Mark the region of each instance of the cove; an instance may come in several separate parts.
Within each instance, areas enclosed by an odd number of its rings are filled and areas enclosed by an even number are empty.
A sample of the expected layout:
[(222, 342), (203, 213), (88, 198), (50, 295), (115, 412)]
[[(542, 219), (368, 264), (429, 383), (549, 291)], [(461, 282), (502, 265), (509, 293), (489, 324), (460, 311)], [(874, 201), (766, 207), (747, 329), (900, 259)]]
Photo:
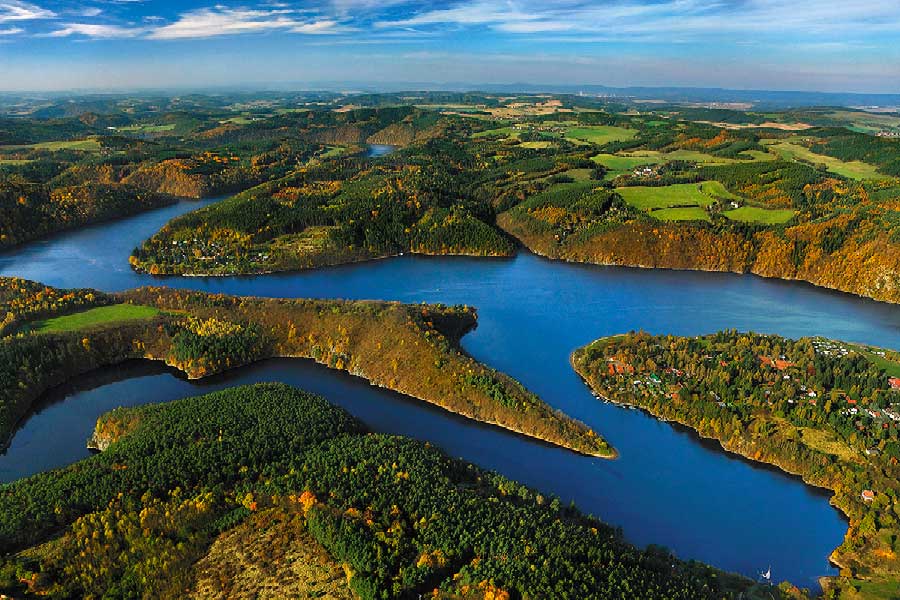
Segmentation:
[(0, 463), (0, 475), (5, 481), (85, 457), (84, 443), (97, 415), (116, 405), (163, 401), (240, 383), (277, 380), (316, 392), (349, 409), (375, 430), (408, 435), (434, 443), (448, 452), (540, 489), (620, 527), (631, 542), (664, 544), (683, 558), (693, 558), (752, 577), (771, 564), (774, 577), (814, 588), (816, 577), (835, 573), (826, 557), (841, 541), (846, 528), (839, 514), (827, 504), (828, 495), (772, 469), (728, 455), (689, 432), (658, 421), (642, 413), (605, 404), (594, 399), (567, 362), (571, 350), (598, 337), (635, 329), (692, 336), (730, 327), (792, 336), (819, 335), (900, 348), (900, 312), (894, 307), (800, 284), (737, 275), (595, 267), (548, 261), (523, 252), (513, 259), (402, 257), (316, 271), (241, 278), (155, 278), (131, 272), (126, 262), (131, 249), (175, 215), (198, 207), (197, 202), (186, 203), (60, 236), (0, 255), (0, 274), (24, 277), (63, 287), (94, 287), (111, 291), (152, 284), (236, 294), (281, 297), (361, 298), (470, 304), (479, 308), (479, 327), (463, 339), (464, 348), (477, 358), (517, 378), (551, 404), (584, 421), (604, 435), (622, 454), (616, 462), (585, 458), (458, 418), (305, 361), (268, 361), (201, 382), (187, 382), (168, 371), (141, 363), (87, 376), (54, 393), (42, 410), (25, 422)]

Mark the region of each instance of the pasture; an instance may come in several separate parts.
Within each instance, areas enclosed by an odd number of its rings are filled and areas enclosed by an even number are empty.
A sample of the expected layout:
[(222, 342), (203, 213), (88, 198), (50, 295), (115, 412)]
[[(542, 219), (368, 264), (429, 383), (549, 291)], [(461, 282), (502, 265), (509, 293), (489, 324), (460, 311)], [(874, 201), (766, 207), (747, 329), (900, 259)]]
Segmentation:
[(795, 211), (791, 209), (772, 209), (750, 206), (743, 206), (736, 209), (723, 212), (726, 217), (732, 220), (742, 222), (769, 225), (776, 225), (783, 224), (791, 220), (795, 214)]
[(653, 150), (640, 150), (623, 154), (623, 156), (658, 160), (660, 163), (664, 162), (677, 160), (694, 162), (706, 165), (724, 165), (757, 161), (770, 160), (776, 158), (771, 154), (759, 151), (748, 151), (744, 153), (751, 157), (751, 160), (721, 157), (699, 151), (693, 150), (678, 149), (670, 152), (664, 152)]
[(100, 142), (95, 137), (82, 140), (52, 141), (39, 143), (29, 146), (30, 148), (54, 151), (67, 150), (74, 150), (96, 152), (101, 150)]
[(176, 124), (173, 123), (169, 124), (160, 125), (152, 124), (139, 124), (121, 127), (117, 128), (117, 131), (129, 133), (158, 133), (171, 131), (176, 128)]
[(593, 161), (604, 166), (609, 170), (618, 173), (631, 171), (639, 166), (660, 164), (666, 160), (661, 156), (647, 157), (640, 157), (629, 155), (611, 154), (601, 153), (592, 157)]
[(160, 314), (159, 310), (153, 307), (127, 304), (117, 304), (106, 306), (98, 307), (67, 315), (52, 318), (31, 324), (31, 330), (40, 333), (46, 333), (75, 331), (97, 325), (117, 322), (148, 319)]
[(7, 150), (23, 150), (28, 149), (53, 151), (70, 150), (75, 150), (93, 152), (99, 152), (101, 149), (101, 143), (95, 138), (89, 138), (81, 140), (68, 140), (50, 141), (27, 145), (12, 145), (0, 146), (0, 148)]
[(861, 161), (845, 161), (832, 157), (815, 153), (801, 145), (789, 142), (771, 143), (770, 148), (779, 154), (784, 160), (805, 162), (815, 165), (823, 165), (829, 172), (851, 179), (859, 180), (866, 179), (890, 179), (889, 176), (879, 173), (875, 166)]
[(602, 145), (612, 142), (629, 140), (633, 138), (638, 134), (638, 130), (612, 126), (584, 126), (580, 127), (568, 127), (564, 135), (571, 141), (578, 141)]
[(649, 211), (677, 207), (706, 207), (716, 202), (718, 192), (730, 195), (719, 182), (703, 182), (699, 184), (691, 183), (655, 187), (649, 186), (633, 186), (617, 188), (617, 191), (628, 204), (642, 210)]

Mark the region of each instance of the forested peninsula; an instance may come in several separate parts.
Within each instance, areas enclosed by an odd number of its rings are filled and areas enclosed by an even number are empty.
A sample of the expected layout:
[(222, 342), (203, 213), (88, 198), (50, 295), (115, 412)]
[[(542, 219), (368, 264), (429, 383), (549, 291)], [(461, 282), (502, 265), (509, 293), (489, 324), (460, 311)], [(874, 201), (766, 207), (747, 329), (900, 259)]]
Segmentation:
[(149, 287), (112, 295), (89, 290), (60, 290), (17, 278), (0, 278), (0, 314), (6, 314), (0, 340), (0, 439), (8, 439), (17, 424), (46, 390), (75, 376), (130, 359), (160, 360), (195, 379), (270, 357), (302, 357), (363, 378), (372, 383), (430, 403), (460, 415), (593, 456), (612, 458), (616, 452), (592, 430), (547, 405), (515, 380), (472, 359), (459, 348), (458, 339), (477, 324), (475, 310), (465, 306), (411, 305), (387, 302), (247, 298)]
[(425, 442), (368, 432), (343, 410), (319, 398), (281, 384), (257, 384), (156, 405), (114, 410), (98, 420), (98, 432), (110, 441), (104, 452), (72, 465), (5, 485), (0, 496), (0, 588), (18, 597), (161, 598), (270, 597), (267, 585), (276, 585), (280, 596), (376, 599), (428, 597), (438, 599), (500, 600), (512, 598), (718, 600), (782, 597), (780, 589), (763, 587), (696, 562), (684, 562), (655, 546), (640, 551), (623, 540), (618, 530), (508, 479), (445, 455)]
[(840, 577), (823, 580), (827, 597), (852, 598), (862, 589), (873, 598), (892, 598), (900, 583), (900, 425), (900, 353), (820, 338), (787, 339), (778, 336), (726, 331), (699, 337), (655, 336), (640, 332), (600, 339), (575, 351), (571, 359), (575, 369), (602, 400), (640, 407), (657, 417), (692, 428), (701, 436), (718, 440), (726, 450), (800, 476), (808, 483), (834, 491), (831, 502), (850, 520), (844, 543), (832, 553), (831, 560), (841, 567)]
[[(549, 258), (608, 265), (737, 272), (806, 282), (888, 302), (900, 302), (900, 184), (895, 173), (900, 156), (897, 144), (836, 128), (806, 128), (801, 136), (781, 129), (721, 127), (671, 114), (658, 118), (593, 111), (571, 111), (474, 118), (409, 108), (406, 112), (375, 109), (382, 124), (392, 118), (419, 133), (390, 156), (370, 157), (344, 150), (317, 154), (293, 169), (217, 204), (175, 219), (133, 252), (133, 267), (152, 274), (227, 275), (305, 269), (409, 253), (510, 256), (517, 242)], [(371, 117), (372, 111), (359, 109), (340, 114), (347, 120)], [(319, 127), (337, 133), (336, 124)]]

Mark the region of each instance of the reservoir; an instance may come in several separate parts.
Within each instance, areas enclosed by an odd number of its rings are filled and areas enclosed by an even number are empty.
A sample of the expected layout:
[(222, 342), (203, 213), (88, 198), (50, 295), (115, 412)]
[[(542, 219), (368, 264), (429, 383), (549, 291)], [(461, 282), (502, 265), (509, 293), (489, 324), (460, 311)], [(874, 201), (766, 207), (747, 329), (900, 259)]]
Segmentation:
[(847, 525), (828, 503), (828, 494), (770, 468), (728, 455), (715, 444), (639, 412), (596, 401), (567, 361), (573, 349), (598, 337), (633, 330), (690, 335), (731, 328), (790, 336), (819, 335), (900, 349), (900, 310), (896, 307), (796, 283), (740, 275), (585, 266), (545, 260), (523, 251), (511, 259), (406, 256), (308, 272), (229, 278), (156, 278), (132, 272), (126, 260), (133, 249), (175, 215), (195, 209), (209, 201), (183, 203), (51, 238), (0, 255), (0, 274), (28, 278), (61, 287), (91, 287), (113, 292), (143, 285), (163, 285), (242, 295), (394, 300), (469, 304), (478, 308), (479, 327), (462, 339), (463, 347), (474, 357), (517, 378), (550, 404), (596, 429), (621, 453), (615, 462), (588, 458), (469, 421), (304, 360), (269, 360), (202, 381), (189, 382), (162, 366), (138, 361), (84, 376), (48, 394), (38, 411), (24, 422), (0, 462), (0, 481), (8, 481), (87, 457), (85, 442), (98, 415), (116, 406), (165, 401), (254, 381), (282, 381), (322, 395), (348, 409), (375, 430), (406, 435), (431, 442), (447, 452), (561, 498), (623, 530), (627, 539), (638, 545), (653, 543), (670, 547), (680, 558), (692, 558), (753, 577), (771, 564), (774, 579), (816, 588), (816, 577), (837, 573), (826, 557), (842, 541)]

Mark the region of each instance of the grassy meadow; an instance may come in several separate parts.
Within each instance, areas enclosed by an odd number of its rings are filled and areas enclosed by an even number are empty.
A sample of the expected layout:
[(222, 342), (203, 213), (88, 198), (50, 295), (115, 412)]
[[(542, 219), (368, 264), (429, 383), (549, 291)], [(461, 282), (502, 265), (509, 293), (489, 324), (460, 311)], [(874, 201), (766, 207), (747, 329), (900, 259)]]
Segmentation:
[(824, 165), (828, 171), (847, 178), (859, 180), (866, 179), (889, 179), (889, 176), (879, 173), (875, 166), (861, 161), (845, 161), (832, 157), (815, 153), (801, 145), (789, 142), (778, 142), (769, 146), (784, 159), (794, 161), (801, 161), (817, 165)]
[(728, 218), (736, 221), (768, 225), (777, 225), (785, 223), (791, 220), (795, 216), (795, 211), (791, 209), (772, 209), (750, 206), (744, 206), (722, 213)]
[(97, 325), (118, 322), (148, 319), (160, 314), (160, 310), (154, 307), (128, 304), (117, 304), (107, 306), (97, 307), (84, 311), (52, 318), (32, 324), (31, 329), (39, 333), (53, 333), (73, 331)]

